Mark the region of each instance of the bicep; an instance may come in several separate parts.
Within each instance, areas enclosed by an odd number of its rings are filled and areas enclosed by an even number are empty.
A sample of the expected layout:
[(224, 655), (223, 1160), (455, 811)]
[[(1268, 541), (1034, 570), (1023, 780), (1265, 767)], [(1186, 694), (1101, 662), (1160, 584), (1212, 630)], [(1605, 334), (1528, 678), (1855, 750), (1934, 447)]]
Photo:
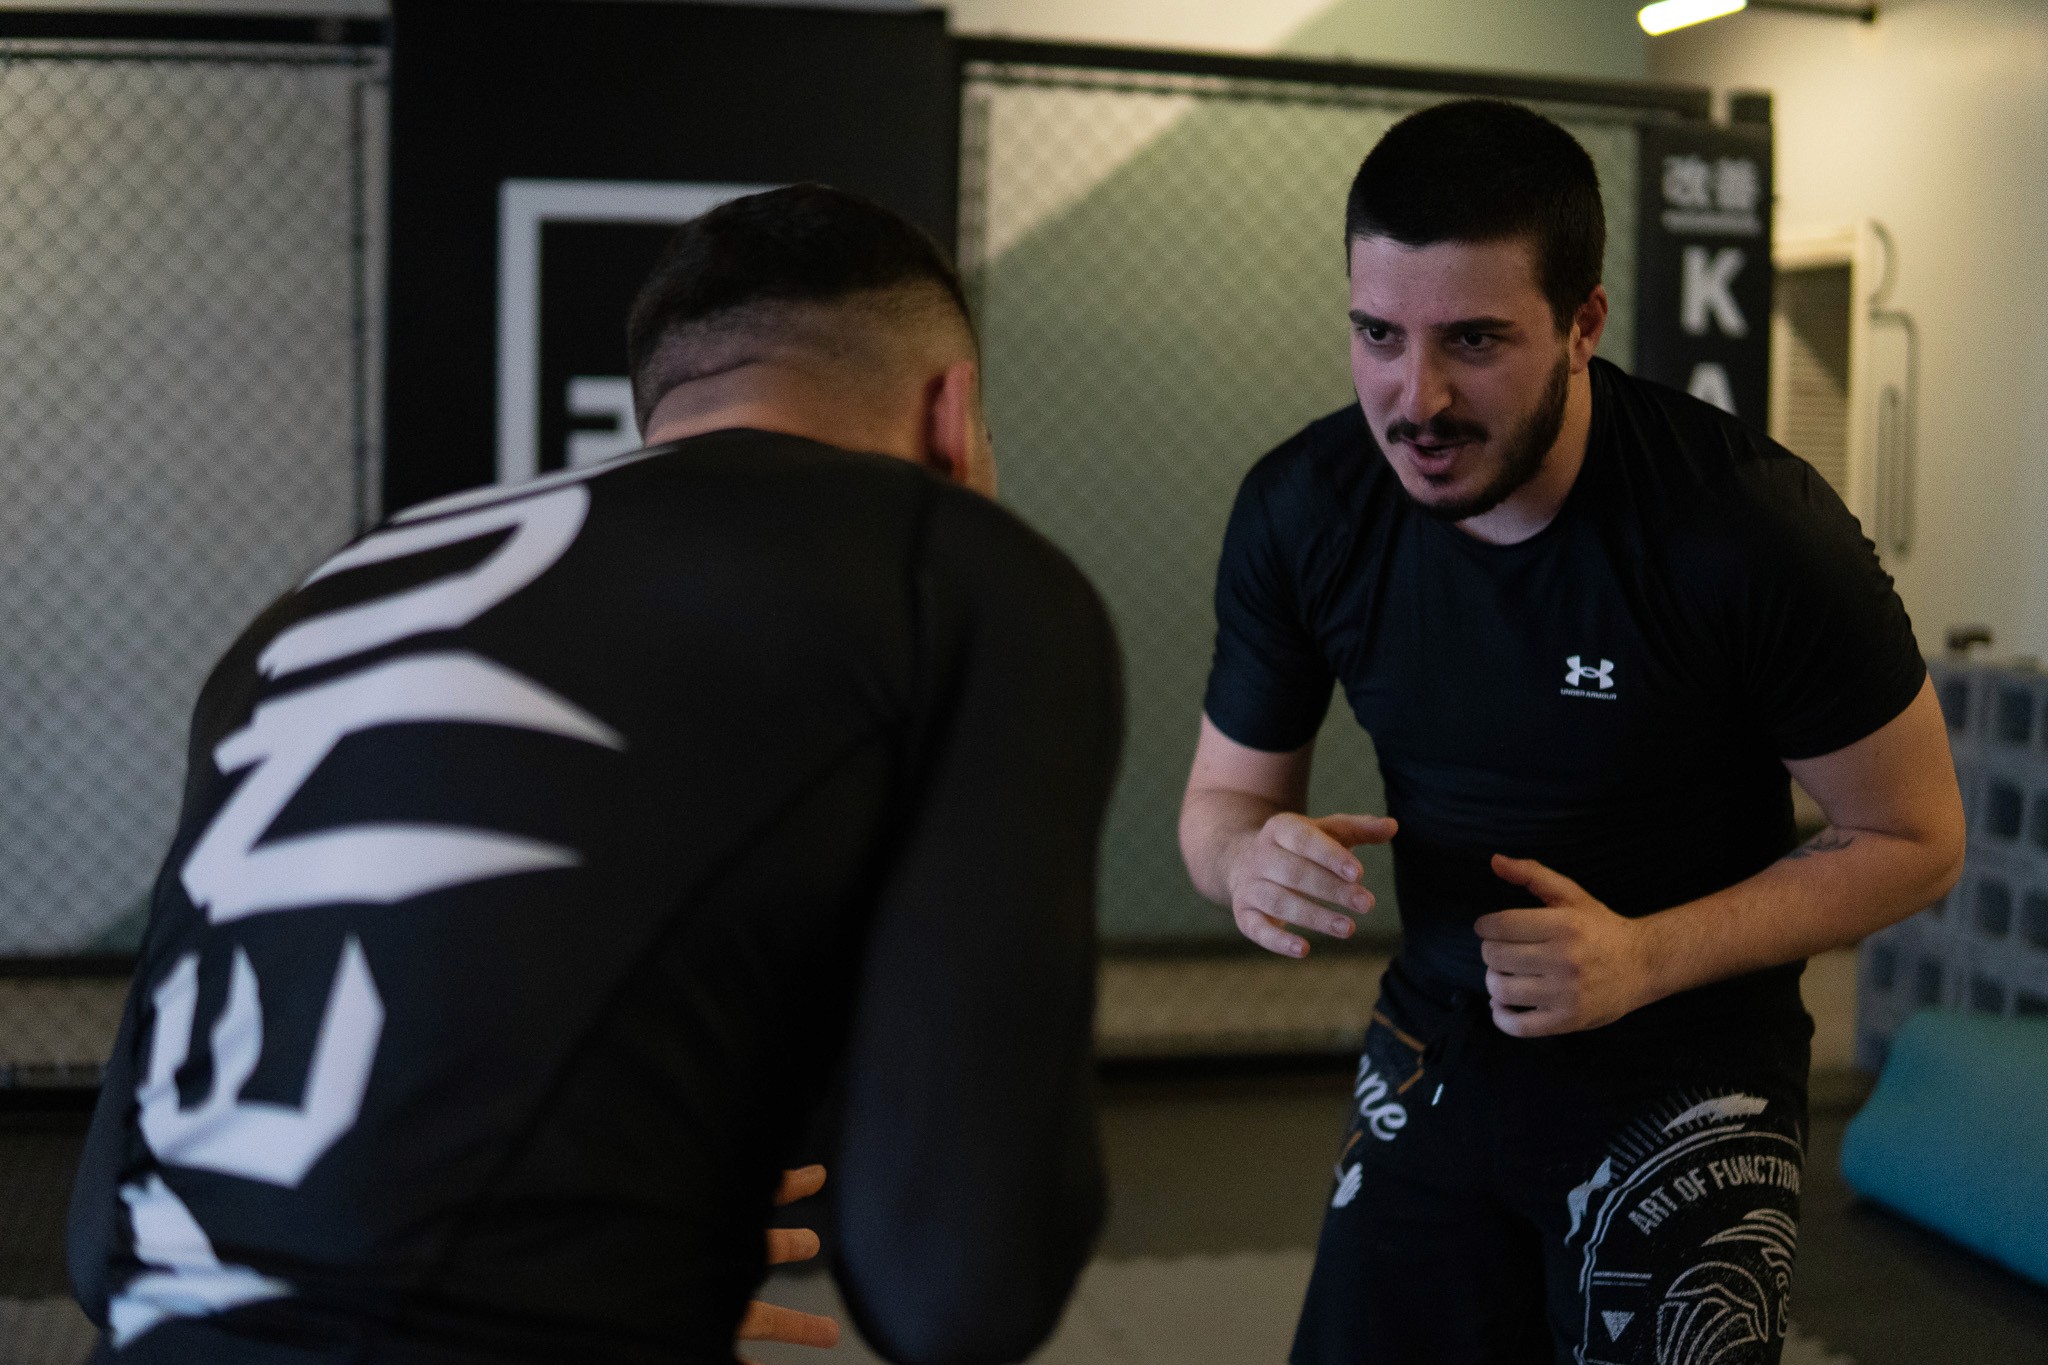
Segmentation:
[(1204, 713), (1243, 741), (1277, 751), (1298, 748), (1313, 738), (1329, 707), (1334, 676), (1319, 642), (1313, 614), (1304, 604), (1304, 571), (1292, 538), (1277, 531), (1255, 476), (1248, 476), (1234, 506), (1219, 559), (1214, 600), (1216, 624), (1215, 648), (1204, 698)]
[(1962, 842), (1963, 814), (1945, 726), (1931, 681), (1927, 681), (1901, 713), (1865, 737), (1827, 754), (1784, 762), (1792, 777), (1813, 796), (1833, 826), (1922, 841)]
[[(1740, 553), (1721, 589), (1746, 708), (1781, 758), (1828, 759), (1884, 732), (1891, 723), (1904, 717), (1926, 685), (1926, 668), (1907, 613), (1873, 547), (1833, 491), (1805, 463), (1789, 458), (1754, 462), (1752, 500), (1735, 541)], [(1914, 727), (1909, 724), (1881, 741), (1886, 749)]]
[(1197, 746), (1185, 794), (1190, 798), (1205, 792), (1225, 792), (1253, 796), (1285, 809), (1305, 810), (1314, 741), (1291, 750), (1277, 752), (1254, 748), (1232, 739), (1205, 713), (1201, 720)]

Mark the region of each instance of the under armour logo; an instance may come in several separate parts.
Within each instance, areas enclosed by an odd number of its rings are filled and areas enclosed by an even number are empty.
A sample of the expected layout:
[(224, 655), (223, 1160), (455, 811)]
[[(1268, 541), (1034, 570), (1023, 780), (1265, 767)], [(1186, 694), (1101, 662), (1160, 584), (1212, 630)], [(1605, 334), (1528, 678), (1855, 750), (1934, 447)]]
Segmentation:
[(1578, 654), (1567, 657), (1568, 670), (1566, 681), (1567, 686), (1578, 687), (1590, 681), (1601, 690), (1611, 689), (1615, 686), (1612, 675), (1615, 665), (1612, 660), (1601, 659), (1596, 668), (1585, 665)]

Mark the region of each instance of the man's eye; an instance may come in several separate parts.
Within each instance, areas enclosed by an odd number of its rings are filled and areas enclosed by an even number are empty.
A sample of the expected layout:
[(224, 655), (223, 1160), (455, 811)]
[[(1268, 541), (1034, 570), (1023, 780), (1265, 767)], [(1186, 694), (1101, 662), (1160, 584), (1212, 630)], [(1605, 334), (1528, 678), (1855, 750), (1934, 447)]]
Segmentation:
[(1494, 340), (1492, 334), (1481, 332), (1465, 332), (1458, 335), (1456, 339), (1458, 345), (1462, 348), (1470, 350), (1483, 349)]
[(1375, 324), (1366, 324), (1359, 329), (1361, 335), (1370, 343), (1379, 344), (1386, 342), (1391, 336), (1391, 329), (1385, 325)]

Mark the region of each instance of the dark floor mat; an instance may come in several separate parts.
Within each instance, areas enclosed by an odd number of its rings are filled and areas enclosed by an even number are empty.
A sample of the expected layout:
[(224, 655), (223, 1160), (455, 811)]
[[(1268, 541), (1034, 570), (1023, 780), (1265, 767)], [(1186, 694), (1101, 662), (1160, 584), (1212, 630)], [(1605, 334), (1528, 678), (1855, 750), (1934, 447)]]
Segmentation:
[[(1172, 1072), (1106, 1085), (1105, 1142), (1113, 1193), (1112, 1216), (1101, 1249), (1107, 1264), (1129, 1263), (1131, 1273), (1179, 1282), (1163, 1263), (1247, 1256), (1278, 1276), (1287, 1257), (1312, 1247), (1327, 1191), (1328, 1158), (1340, 1135), (1349, 1096), (1345, 1074), (1295, 1070), (1289, 1074)], [(1838, 1157), (1846, 1111), (1817, 1114), (1808, 1166), (1793, 1306), (1815, 1362), (1839, 1353), (1860, 1365), (2048, 1365), (2048, 1292), (1856, 1198), (1839, 1176)], [(76, 1324), (48, 1311), (48, 1300), (66, 1293), (62, 1256), (65, 1207), (81, 1141), (84, 1115), (0, 1114), (0, 1301), (0, 1355), (0, 1363), (17, 1360), (28, 1342), (3, 1339), (11, 1332), (43, 1335)]]
[(1817, 1117), (1803, 1190), (1800, 1246), (1793, 1291), (1794, 1313), (1803, 1324), (1863, 1365), (1935, 1365), (1994, 1362), (2004, 1365), (2048, 1365), (2048, 1291), (1856, 1196), (1840, 1176), (1839, 1155), (1846, 1115)]
[(63, 1259), (65, 1217), (74, 1173), (81, 1151), (85, 1114), (11, 1114), (0, 1118), (0, 1298), (33, 1299), (69, 1294)]

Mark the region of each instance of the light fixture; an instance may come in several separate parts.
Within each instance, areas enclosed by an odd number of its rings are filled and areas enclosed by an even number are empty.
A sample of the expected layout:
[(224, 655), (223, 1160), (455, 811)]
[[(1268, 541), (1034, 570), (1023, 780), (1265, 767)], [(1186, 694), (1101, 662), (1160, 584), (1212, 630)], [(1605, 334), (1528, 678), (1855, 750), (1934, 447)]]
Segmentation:
[(1638, 20), (1645, 33), (1655, 36), (1683, 27), (1737, 12), (1746, 7), (1747, 0), (1658, 0), (1639, 11)]
[(1748, 9), (1764, 9), (1872, 23), (1877, 19), (1877, 5), (1826, 4), (1823, 0), (1657, 0), (1638, 11), (1638, 21), (1645, 32), (1653, 36)]

